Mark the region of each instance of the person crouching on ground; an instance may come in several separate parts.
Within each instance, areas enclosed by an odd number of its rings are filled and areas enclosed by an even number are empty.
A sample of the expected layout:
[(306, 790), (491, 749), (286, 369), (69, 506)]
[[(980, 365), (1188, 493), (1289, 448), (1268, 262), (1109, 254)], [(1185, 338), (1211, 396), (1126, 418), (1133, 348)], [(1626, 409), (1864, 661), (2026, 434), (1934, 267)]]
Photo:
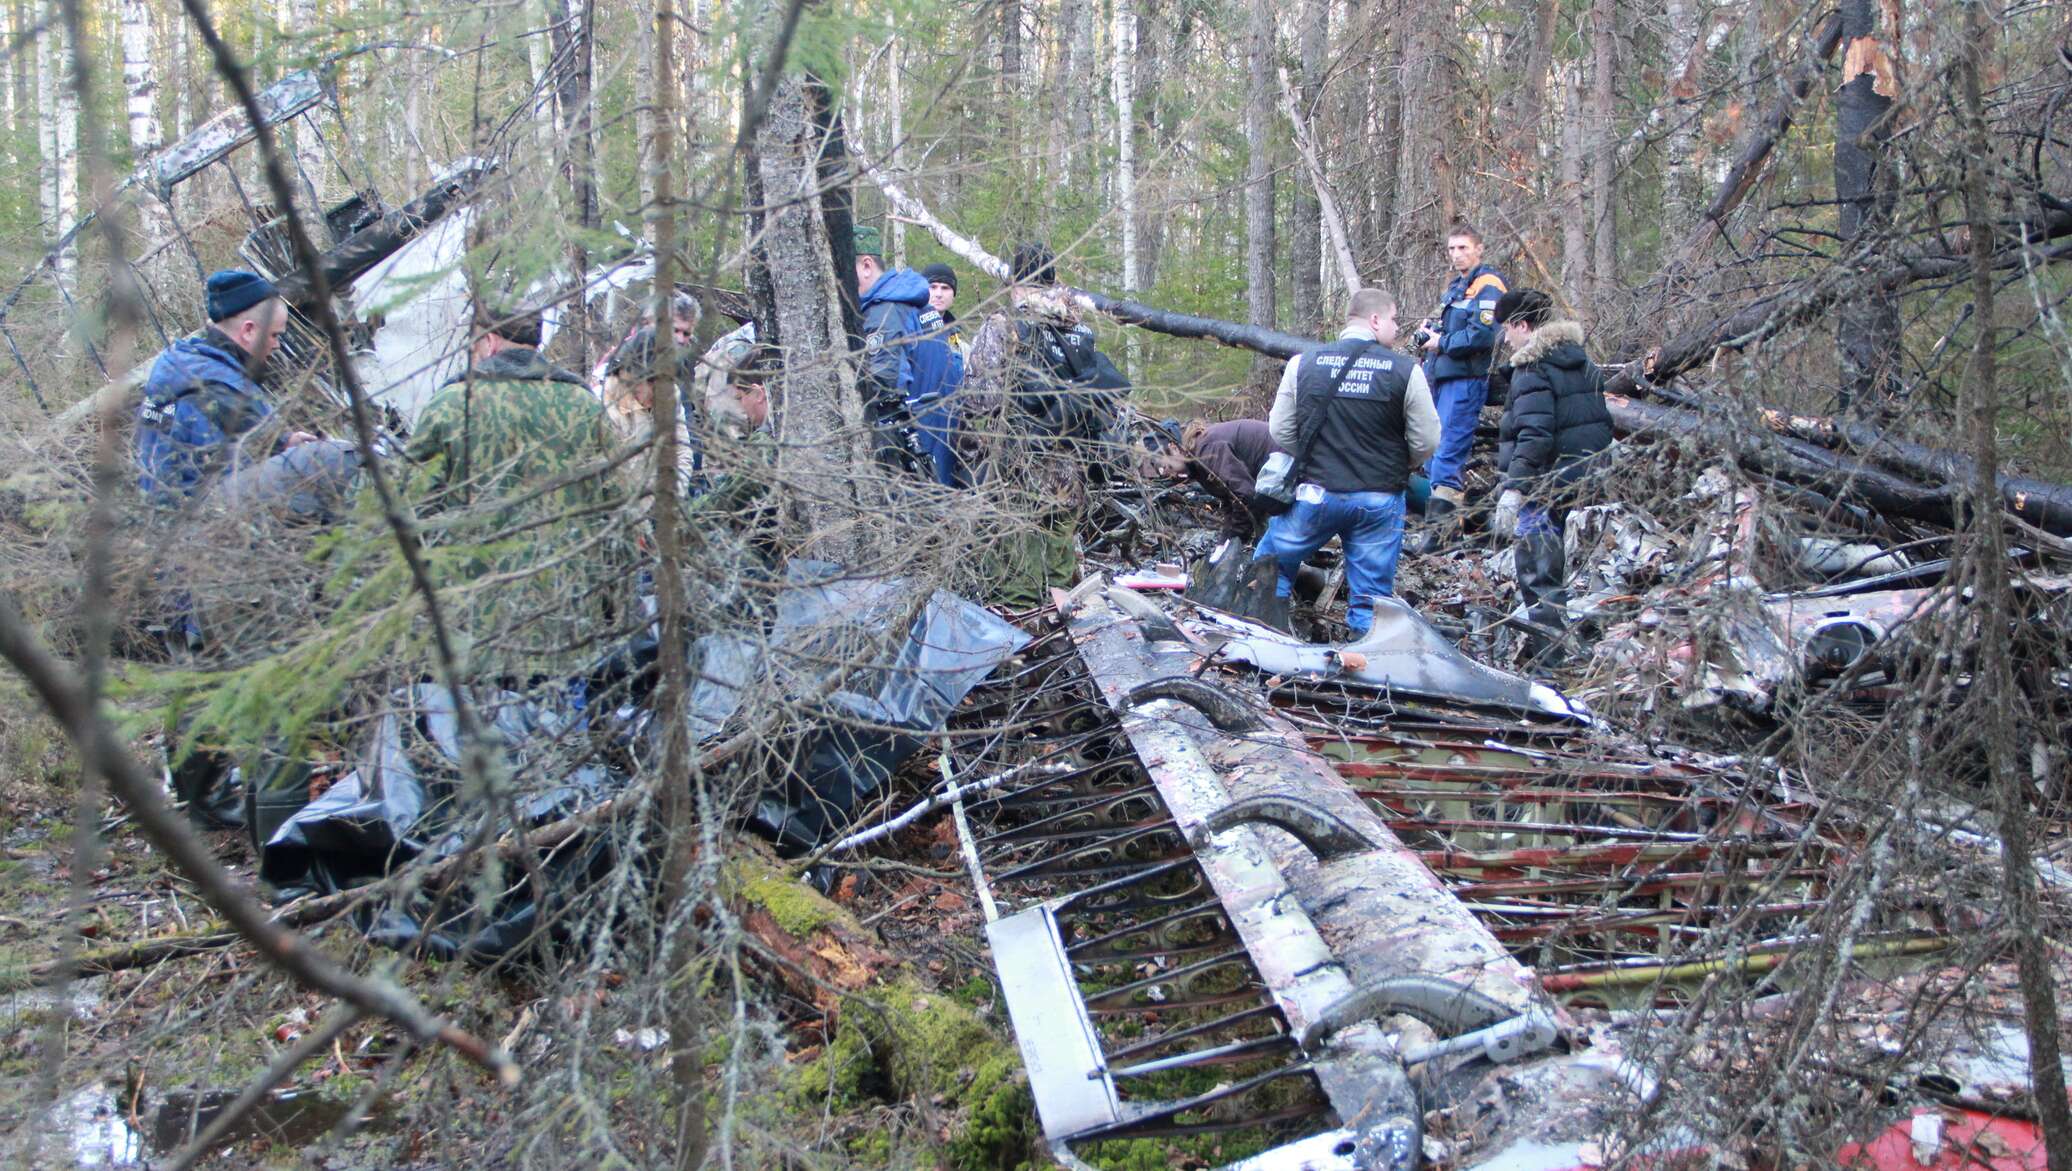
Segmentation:
[(1502, 489), (1491, 531), (1514, 540), (1516, 574), (1524, 617), (1535, 626), (1528, 636), (1527, 655), (1536, 666), (1552, 666), (1557, 662), (1559, 633), (1566, 625), (1566, 577), (1561, 510), (1569, 489), (1597, 470), (1613, 440), (1613, 424), (1604, 399), (1602, 372), (1585, 355), (1583, 327), (1575, 321), (1555, 319), (1549, 296), (1533, 288), (1508, 291), (1497, 302), (1495, 317), (1512, 355), (1496, 454)]

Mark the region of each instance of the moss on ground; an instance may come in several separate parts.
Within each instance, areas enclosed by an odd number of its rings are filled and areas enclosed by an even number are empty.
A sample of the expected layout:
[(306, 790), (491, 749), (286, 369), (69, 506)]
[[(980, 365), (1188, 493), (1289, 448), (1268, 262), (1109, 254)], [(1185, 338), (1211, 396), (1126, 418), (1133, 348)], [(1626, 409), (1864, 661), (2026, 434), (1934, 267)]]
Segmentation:
[(875, 988), (845, 998), (836, 1035), (820, 1054), (794, 1071), (791, 1089), (799, 1100), (817, 1102), (831, 1097), (837, 1107), (855, 1106), (870, 1099), (919, 1101), (957, 1116), (944, 1152), (949, 1166), (970, 1170), (1020, 1167), (1031, 1162), (1035, 1141), (1033, 1106), (1016, 1051), (996, 1030), (952, 995), (930, 989), (911, 974), (901, 974)]

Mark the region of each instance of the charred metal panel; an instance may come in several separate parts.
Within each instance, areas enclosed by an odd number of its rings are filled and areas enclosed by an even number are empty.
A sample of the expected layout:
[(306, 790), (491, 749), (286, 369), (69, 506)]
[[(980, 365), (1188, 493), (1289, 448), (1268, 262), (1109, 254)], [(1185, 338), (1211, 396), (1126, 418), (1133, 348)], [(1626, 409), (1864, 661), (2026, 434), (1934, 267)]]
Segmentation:
[[(163, 150), (152, 162), (158, 190), (163, 197), (171, 188), (256, 138), (256, 131), (241, 104), (219, 114)], [(287, 75), (256, 95), (256, 102), (266, 125), (276, 125), (323, 102), (327, 90), (316, 71), (302, 70)]]

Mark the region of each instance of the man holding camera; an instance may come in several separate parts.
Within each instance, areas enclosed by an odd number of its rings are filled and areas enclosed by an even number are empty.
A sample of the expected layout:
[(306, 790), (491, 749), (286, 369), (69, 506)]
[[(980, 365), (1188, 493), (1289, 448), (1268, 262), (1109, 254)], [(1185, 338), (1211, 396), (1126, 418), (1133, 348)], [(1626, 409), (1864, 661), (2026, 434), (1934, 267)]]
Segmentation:
[(1483, 241), (1476, 229), (1464, 223), (1455, 225), (1446, 238), (1447, 256), (1456, 274), (1445, 293), (1437, 320), (1427, 319), (1415, 335), (1442, 427), (1441, 439), (1425, 470), (1432, 485), (1425, 528), (1411, 546), (1414, 553), (1430, 552), (1443, 542), (1446, 532), (1459, 521), (1456, 514), (1463, 501), (1461, 478), (1488, 390), (1488, 375), (1496, 339), (1496, 302), (1506, 291), (1505, 282), (1494, 269), (1482, 263)]

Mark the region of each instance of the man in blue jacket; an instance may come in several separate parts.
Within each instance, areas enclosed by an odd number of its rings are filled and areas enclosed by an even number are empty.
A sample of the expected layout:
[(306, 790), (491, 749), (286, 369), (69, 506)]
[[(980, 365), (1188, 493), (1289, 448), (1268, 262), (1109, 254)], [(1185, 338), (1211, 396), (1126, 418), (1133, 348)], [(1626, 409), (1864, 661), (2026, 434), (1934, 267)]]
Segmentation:
[(890, 466), (910, 466), (934, 476), (938, 465), (932, 448), (942, 438), (913, 426), (915, 408), (946, 395), (953, 361), (938, 318), (933, 328), (923, 321), (923, 313), (931, 315), (929, 281), (910, 269), (885, 267), (880, 232), (875, 227), (859, 226), (854, 235), (855, 262), (863, 336), (866, 418), (879, 434), (878, 456)]
[[(287, 322), (287, 307), (270, 281), (252, 272), (225, 269), (206, 278), (205, 299), (209, 324), (201, 333), (172, 342), (155, 360), (145, 382), (134, 439), (141, 493), (167, 514), (206, 494), (227, 507), (264, 506), (307, 520), (329, 520), (341, 506), (358, 472), (358, 458), (352, 448), (298, 430), (263, 443), (274, 406), (255, 376), (273, 352)], [(195, 822), (211, 829), (243, 825), (240, 793), (226, 758), (203, 748), (189, 753), (172, 769), (173, 788)], [(170, 581), (175, 621), (168, 640), (177, 648), (199, 644), (202, 634), (193, 603), (179, 581)]]
[(212, 488), (225, 494), (225, 504), (275, 506), (298, 518), (330, 520), (356, 474), (358, 459), (349, 447), (299, 430), (282, 435), (254, 451), (246, 443), (274, 415), (271, 398), (255, 378), (286, 327), (288, 311), (274, 286), (263, 277), (240, 269), (211, 273), (206, 282), (207, 327), (198, 334), (172, 342), (154, 361), (144, 386), (135, 438), (140, 490), (152, 504), (173, 509)]
[(1448, 259), (1456, 274), (1445, 291), (1438, 320), (1427, 320), (1419, 332), (1424, 367), (1443, 429), (1439, 445), (1425, 468), (1431, 485), (1425, 530), (1413, 551), (1427, 552), (1457, 519), (1455, 515), (1463, 501), (1461, 477), (1488, 392), (1488, 375), (1497, 338), (1495, 305), (1507, 288), (1497, 271), (1482, 263), (1483, 240), (1473, 226), (1456, 224), (1446, 239)]

